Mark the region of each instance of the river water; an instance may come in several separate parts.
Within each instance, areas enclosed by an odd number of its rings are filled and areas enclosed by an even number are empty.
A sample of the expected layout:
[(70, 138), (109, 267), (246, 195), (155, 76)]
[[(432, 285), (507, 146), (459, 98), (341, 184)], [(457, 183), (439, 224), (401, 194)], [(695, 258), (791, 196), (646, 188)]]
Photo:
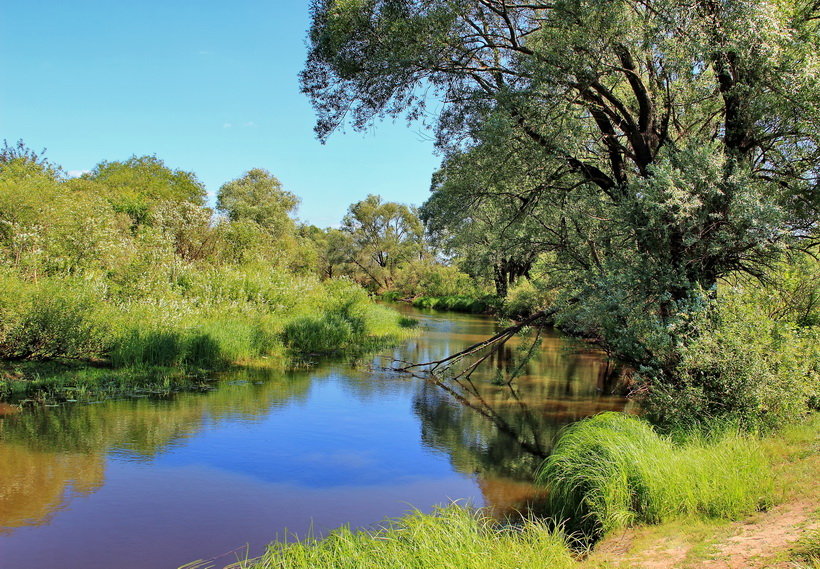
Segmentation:
[[(623, 409), (626, 402), (614, 392), (613, 366), (598, 353), (552, 332), (545, 334), (532, 359), (523, 358), (529, 346), (523, 339), (510, 342), (464, 385), (448, 384), (453, 392), (421, 379), (379, 370), (394, 360), (429, 361), (451, 354), (498, 331), (498, 324), (486, 317), (412, 311), (423, 329), (420, 336), (367, 361), (326, 363), (303, 372), (239, 371), (224, 374), (212, 392), (180, 395), (164, 400), (133, 399), (20, 411), (0, 406), (0, 569), (169, 569), (200, 559), (217, 568), (261, 553), (268, 542), (294, 535), (318, 535), (342, 524), (365, 528), (414, 508), (425, 511), (454, 500), (491, 508), (498, 516), (537, 507), (541, 492), (530, 481), (561, 426), (602, 410)], [(522, 373), (507, 386), (507, 371), (520, 368)]]

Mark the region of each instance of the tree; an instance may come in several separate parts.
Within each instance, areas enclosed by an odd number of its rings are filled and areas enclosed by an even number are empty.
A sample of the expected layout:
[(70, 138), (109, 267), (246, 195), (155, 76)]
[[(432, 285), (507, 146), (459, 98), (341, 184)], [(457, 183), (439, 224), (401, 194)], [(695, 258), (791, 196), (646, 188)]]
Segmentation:
[(160, 159), (155, 156), (133, 156), (125, 161), (101, 162), (89, 173), (82, 176), (83, 180), (95, 182), (99, 192), (106, 196), (116, 211), (128, 214), (132, 219), (134, 229), (150, 223), (153, 208), (160, 202), (189, 203), (198, 206), (205, 205), (206, 189), (193, 173), (180, 170), (172, 170)]
[(23, 140), (19, 139), (14, 145), (10, 145), (6, 139), (4, 139), (2, 148), (0, 148), (0, 171), (14, 163), (18, 165), (28, 165), (42, 171), (42, 172), (55, 179), (59, 177), (60, 171), (59, 167), (49, 162), (45, 157), (46, 148), (38, 152), (27, 146)]
[(520, 191), (522, 186), (518, 171), (507, 161), (500, 165), (485, 152), (486, 147), (477, 147), (469, 152), (450, 156), (433, 176), (432, 197), (420, 208), (420, 216), (435, 242), (456, 256), (462, 268), (476, 279), (490, 279), (494, 283), (497, 297), (504, 299), (510, 287), (521, 277), (530, 278), (530, 272), (539, 254), (551, 249), (540, 233), (543, 209), (528, 191)]
[(311, 257), (314, 261), (316, 270), (322, 279), (328, 279), (344, 275), (354, 275), (357, 271), (351, 260), (354, 256), (351, 235), (344, 231), (333, 228), (322, 229), (311, 225), (306, 225), (299, 228), (301, 237), (309, 243), (314, 251)]
[[(423, 252), (423, 226), (415, 211), (408, 206), (392, 202), (383, 202), (379, 196), (369, 195), (365, 200), (352, 204), (343, 220), (342, 230), (351, 236), (349, 261), (361, 271), (365, 280), (377, 289), (389, 289), (394, 279), (397, 269), (404, 263), (421, 256)], [(344, 241), (334, 238), (335, 245), (342, 245)]]
[[(436, 121), (438, 144), (446, 156), (464, 157), (479, 149), (499, 166), (509, 161), (519, 165), (513, 179), (520, 195), (529, 195), (550, 211), (540, 232), (551, 242), (568, 271), (564, 323), (582, 333), (593, 334), (618, 355), (640, 367), (646, 375), (673, 382), (681, 348), (698, 333), (688, 324), (714, 297), (718, 280), (737, 271), (759, 276), (787, 248), (807, 248), (818, 241), (820, 130), (820, 86), (817, 82), (820, 6), (806, 1), (622, 0), (607, 2), (569, 0), (547, 3), (512, 0), (313, 0), (309, 57), (300, 80), (318, 112), (317, 133), (323, 139), (349, 119), (355, 128), (364, 128), (375, 118), (405, 113), (411, 118), (422, 116), (431, 87), (444, 103)], [(491, 183), (485, 191), (501, 195), (503, 187)]]
[(226, 183), (219, 190), (217, 197), (217, 209), (226, 214), (231, 221), (248, 221), (256, 223), (274, 238), (278, 239), (295, 231), (295, 224), (290, 216), (299, 204), (299, 199), (293, 194), (282, 189), (280, 181), (265, 169), (252, 169), (239, 178)]
[(77, 190), (72, 181), (63, 179), (59, 167), (48, 162), (41, 154), (29, 150), (20, 142), (14, 147), (0, 152), (0, 254), (0, 263), (6, 258), (15, 269), (36, 279), (42, 274), (57, 273), (79, 273), (92, 268), (108, 267), (122, 249), (121, 224), (108, 201), (99, 194)]

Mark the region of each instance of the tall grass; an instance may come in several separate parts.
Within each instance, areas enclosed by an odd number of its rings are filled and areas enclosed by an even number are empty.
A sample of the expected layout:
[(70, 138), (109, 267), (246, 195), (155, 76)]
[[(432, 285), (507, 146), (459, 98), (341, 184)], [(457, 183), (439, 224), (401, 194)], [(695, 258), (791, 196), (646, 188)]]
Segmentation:
[(380, 529), (368, 531), (353, 531), (345, 527), (336, 530), (323, 539), (310, 539), (293, 542), (274, 542), (261, 558), (236, 565), (236, 567), (260, 569), (324, 569), (348, 567), (359, 569), (539, 569), (559, 569), (573, 567), (575, 563), (560, 533), (548, 530), (544, 524), (533, 521), (514, 527), (502, 527), (479, 512), (454, 505), (439, 509), (432, 515), (415, 512), (399, 519)]
[(391, 309), (373, 303), (361, 289), (335, 285), (331, 285), (329, 298), (316, 313), (298, 317), (285, 324), (283, 331), (283, 341), (292, 351), (303, 354), (314, 354), (333, 353), (377, 346), (406, 337), (417, 322), (403, 317)]
[[(104, 277), (50, 277), (34, 282), (0, 271), (0, 358), (19, 361), (70, 360), (107, 364), (120, 370), (133, 367), (136, 374), (118, 374), (122, 377), (156, 376), (180, 378), (185, 374), (222, 369), (233, 364), (283, 364), (289, 355), (344, 352), (357, 354), (406, 337), (411, 333), (406, 319), (394, 311), (374, 303), (363, 289), (345, 279), (320, 282), (316, 278), (248, 267), (202, 268), (187, 268), (163, 289), (152, 288), (151, 295), (123, 295)], [(0, 373), (0, 399), (19, 394), (23, 380), (16, 378), (14, 386)], [(52, 382), (37, 381), (38, 385), (48, 384), (51, 393)]]
[(688, 515), (711, 518), (734, 518), (764, 506), (772, 493), (768, 463), (760, 441), (727, 428), (708, 434), (698, 433), (686, 436), (680, 443), (660, 435), (645, 421), (625, 414), (608, 412), (581, 421), (568, 428), (558, 441), (539, 474), (539, 481), (549, 487), (552, 511), (556, 518), (567, 521), (567, 528), (594, 539), (611, 530), (637, 523), (660, 523), (676, 517)]
[(221, 369), (233, 363), (244, 363), (281, 352), (281, 341), (274, 332), (265, 329), (264, 323), (254, 319), (240, 320), (236, 319), (211, 317), (186, 322), (184, 327), (163, 327), (129, 328), (120, 336), (113, 339), (110, 354), (111, 361), (114, 367), (121, 367), (145, 365), (152, 366), (183, 366), (199, 369)]

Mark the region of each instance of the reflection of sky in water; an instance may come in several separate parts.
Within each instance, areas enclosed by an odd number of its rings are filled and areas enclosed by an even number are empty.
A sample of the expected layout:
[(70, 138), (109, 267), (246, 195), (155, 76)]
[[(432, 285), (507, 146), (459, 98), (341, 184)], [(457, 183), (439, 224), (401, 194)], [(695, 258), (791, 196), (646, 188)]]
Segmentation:
[[(525, 482), (527, 465), (513, 439), (497, 430), (480, 415), (456, 404), (442, 391), (421, 381), (391, 374), (354, 370), (342, 364), (328, 364), (312, 370), (286, 373), (231, 373), (216, 391), (203, 394), (182, 394), (168, 401), (116, 401), (0, 418), (0, 460), (0, 491), (0, 526), (9, 530), (0, 537), (0, 569), (51, 569), (59, 559), (60, 569), (133, 569), (173, 567), (201, 558), (216, 556), (250, 543), (251, 554), (259, 554), (266, 543), (287, 530), (303, 535), (311, 530), (320, 533), (346, 523), (358, 528), (404, 513), (414, 506), (424, 510), (456, 498), (482, 504), (485, 498), (512, 509), (531, 491)], [(615, 404), (599, 398), (600, 361), (590, 355), (564, 357), (560, 340), (554, 337), (521, 385), (520, 394), (536, 411), (526, 422), (507, 392), (484, 381), (481, 394), (512, 424), (541, 431), (555, 428), (556, 415), (568, 418)], [(490, 320), (463, 315), (423, 317), (424, 333), (393, 352), (395, 358), (417, 361), (439, 358), (495, 333), (499, 327)], [(502, 464), (519, 464), (516, 482), (498, 467)], [(234, 554), (213, 561), (216, 568), (237, 559)]]
[(153, 462), (159, 468), (201, 466), (247, 476), (261, 481), (283, 483), (312, 488), (390, 484), (399, 479), (411, 480), (420, 477), (446, 476), (451, 473), (450, 465), (419, 444), (419, 424), (404, 393), (380, 393), (378, 398), (368, 397), (364, 402), (343, 386), (338, 376), (316, 382), (311, 386), (310, 403), (296, 403), (278, 408), (258, 423), (229, 422), (209, 426), (170, 453), (161, 455)]

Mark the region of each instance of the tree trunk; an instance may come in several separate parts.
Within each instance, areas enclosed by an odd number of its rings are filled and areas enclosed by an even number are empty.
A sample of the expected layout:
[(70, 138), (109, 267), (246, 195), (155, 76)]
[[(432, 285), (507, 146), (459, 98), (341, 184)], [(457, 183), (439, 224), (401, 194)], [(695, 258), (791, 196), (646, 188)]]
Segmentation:
[(501, 262), (497, 262), (493, 267), (494, 273), (494, 280), (496, 291), (496, 296), (500, 299), (506, 299), (508, 292), (508, 278), (505, 261), (503, 259)]

